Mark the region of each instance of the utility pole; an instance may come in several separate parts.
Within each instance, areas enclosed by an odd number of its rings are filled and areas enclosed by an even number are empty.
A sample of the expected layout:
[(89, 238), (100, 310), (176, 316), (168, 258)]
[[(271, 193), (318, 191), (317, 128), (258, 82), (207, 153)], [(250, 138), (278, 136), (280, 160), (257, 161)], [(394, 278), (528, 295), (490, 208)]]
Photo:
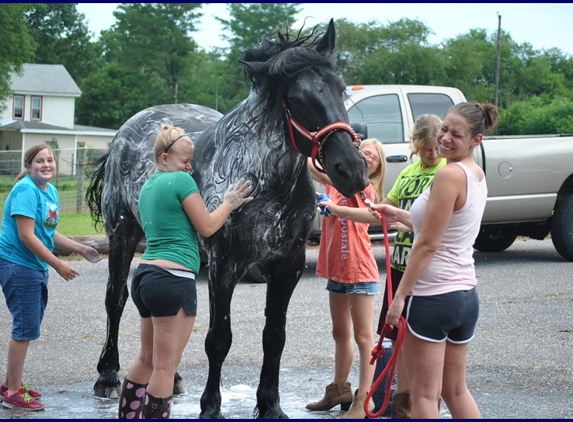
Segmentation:
[[(495, 88), (494, 105), (499, 107), (499, 91), (500, 69), (500, 61), (501, 39), (501, 16), (498, 12), (498, 22), (497, 45), (496, 67), (495, 82)], [(495, 125), (494, 131), (494, 135), (497, 135), (497, 125)]]
[(215, 110), (218, 111), (218, 94), (219, 96), (218, 91), (219, 93), (218, 88), (218, 80), (216, 83), (216, 90), (215, 105), (215, 107), (216, 105)]
[(500, 69), (500, 60), (501, 38), (501, 15), (498, 14), (498, 22), (497, 45), (496, 67), (495, 80), (495, 91), (494, 104), (499, 107), (499, 91)]

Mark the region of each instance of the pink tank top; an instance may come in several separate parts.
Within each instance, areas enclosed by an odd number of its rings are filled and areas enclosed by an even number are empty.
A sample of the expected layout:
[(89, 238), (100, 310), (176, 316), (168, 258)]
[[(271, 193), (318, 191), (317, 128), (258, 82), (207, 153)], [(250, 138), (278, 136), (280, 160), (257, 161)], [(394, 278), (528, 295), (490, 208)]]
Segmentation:
[[(454, 211), (440, 245), (429, 265), (412, 290), (411, 296), (426, 296), (437, 295), (462, 290), (469, 290), (477, 285), (473, 255), (473, 245), (479, 232), (487, 198), (487, 186), (485, 176), (480, 183), (472, 171), (464, 164), (460, 162), (455, 162), (466, 172), (467, 188), (466, 202), (461, 209)], [(414, 239), (413, 248), (415, 248), (417, 238), (422, 225), (425, 210), (431, 190), (431, 185), (413, 204), (411, 208), (411, 215), (414, 231)]]

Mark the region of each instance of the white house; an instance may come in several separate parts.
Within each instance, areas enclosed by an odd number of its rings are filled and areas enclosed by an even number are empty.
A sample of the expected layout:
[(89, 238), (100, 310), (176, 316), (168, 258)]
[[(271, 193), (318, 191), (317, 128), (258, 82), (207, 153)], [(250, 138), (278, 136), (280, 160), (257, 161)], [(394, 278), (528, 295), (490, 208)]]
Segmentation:
[(22, 160), (24, 151), (31, 146), (42, 143), (49, 143), (56, 139), (59, 149), (69, 149), (75, 151), (78, 147), (99, 148), (106, 148), (116, 134), (116, 130), (74, 124), (75, 100), (81, 95), (81, 91), (63, 65), (29, 64), (23, 64), (23, 75), (11, 74), (12, 95), (3, 101), (5, 106), (4, 110), (0, 115), (0, 151), (22, 151)]

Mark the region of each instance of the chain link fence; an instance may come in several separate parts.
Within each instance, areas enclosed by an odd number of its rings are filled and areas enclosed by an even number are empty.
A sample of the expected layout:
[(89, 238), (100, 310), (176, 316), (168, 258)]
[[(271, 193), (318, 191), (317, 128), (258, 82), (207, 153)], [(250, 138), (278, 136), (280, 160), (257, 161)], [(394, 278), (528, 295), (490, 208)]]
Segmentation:
[[(50, 182), (57, 188), (60, 198), (60, 213), (88, 213), (89, 209), (85, 203), (85, 194), (90, 181), (88, 177), (95, 169), (94, 163), (107, 152), (107, 148), (95, 148), (85, 147), (83, 148), (55, 149), (56, 163), (56, 174)], [(4, 212), (4, 203), (15, 182), (15, 178), (23, 171), (23, 151), (0, 151), (0, 222)]]

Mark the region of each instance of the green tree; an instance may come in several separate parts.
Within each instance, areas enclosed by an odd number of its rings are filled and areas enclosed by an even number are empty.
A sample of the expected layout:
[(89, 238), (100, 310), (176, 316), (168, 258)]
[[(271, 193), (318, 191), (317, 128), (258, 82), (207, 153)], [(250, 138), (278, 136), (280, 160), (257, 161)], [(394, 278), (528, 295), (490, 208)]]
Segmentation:
[(290, 27), (295, 20), (295, 16), (299, 12), (298, 3), (229, 3), (227, 7), (231, 17), (227, 20), (216, 17), (223, 25), (224, 29), (230, 32), (230, 36), (222, 35), (223, 39), (229, 42), (230, 47), (219, 52), (226, 57), (226, 74), (219, 88), (223, 103), (233, 106), (248, 96), (249, 87), (245, 81), (243, 67), (238, 62), (241, 57), (241, 51), (252, 46), (265, 36), (276, 35), (277, 29), (282, 28), (283, 31)]
[(534, 96), (526, 101), (518, 101), (514, 102), (501, 113), (498, 126), (498, 133), (506, 135), (556, 134), (561, 133), (573, 133), (573, 119), (570, 118), (573, 114), (573, 102), (571, 98), (557, 97), (548, 102), (539, 96)]
[[(93, 73), (84, 79), (82, 87), (82, 94), (76, 105), (76, 121), (80, 124), (106, 128), (119, 129), (128, 119), (141, 110), (154, 105), (170, 102), (170, 92), (164, 88), (163, 82), (155, 75), (151, 74), (144, 78), (139, 71), (122, 66), (117, 63), (112, 63)], [(163, 101), (158, 100), (158, 93), (163, 91)]]
[(32, 9), (25, 14), (30, 34), (36, 42), (38, 47), (35, 52), (34, 63), (43, 64), (62, 64), (70, 74), (77, 84), (81, 87), (83, 78), (95, 69), (101, 67), (100, 61), (101, 51), (97, 43), (91, 41), (92, 35), (89, 31), (83, 14), (78, 12), (76, 4), (70, 3), (41, 3), (32, 5)]
[(226, 85), (227, 76), (229, 71), (227, 62), (224, 61), (220, 53), (216, 51), (210, 52), (201, 51), (196, 55), (195, 65), (189, 68), (183, 76), (180, 86), (181, 102), (185, 102), (204, 105), (224, 113), (228, 112), (236, 103), (226, 99), (221, 93)]
[(8, 4), (0, 4), (0, 107), (0, 111), (4, 110), (6, 106), (6, 100), (11, 94), (10, 74), (15, 71), (19, 73), (22, 71), (22, 65), (32, 60), (36, 43), (30, 35), (23, 15), (32, 7), (28, 4), (10, 3)]
[(495, 91), (495, 79), (496, 46), (488, 39), (487, 32), (481, 29), (472, 29), (469, 33), (458, 36), (443, 43), (443, 53), (445, 58), (447, 78), (446, 85), (455, 87), (461, 90), (469, 101), (486, 102), (493, 102)]
[(432, 32), (424, 23), (414, 20), (404, 18), (396, 22), (392, 22), (385, 26), (375, 20), (365, 24), (355, 24), (346, 20), (337, 21), (337, 35), (338, 68), (348, 84), (410, 84), (433, 85), (442, 84), (446, 77), (444, 66), (440, 49), (430, 44), (428, 39)]
[(201, 7), (201, 3), (132, 3), (119, 5), (114, 14), (116, 22), (108, 31), (102, 31), (100, 39), (104, 47), (106, 63), (116, 63), (131, 69), (137, 69), (143, 76), (154, 73), (162, 79), (172, 94), (172, 102), (177, 102), (179, 84), (181, 76), (189, 66), (193, 65), (192, 57), (197, 47), (188, 33), (196, 30), (195, 25), (198, 18), (202, 16), (197, 10)]

